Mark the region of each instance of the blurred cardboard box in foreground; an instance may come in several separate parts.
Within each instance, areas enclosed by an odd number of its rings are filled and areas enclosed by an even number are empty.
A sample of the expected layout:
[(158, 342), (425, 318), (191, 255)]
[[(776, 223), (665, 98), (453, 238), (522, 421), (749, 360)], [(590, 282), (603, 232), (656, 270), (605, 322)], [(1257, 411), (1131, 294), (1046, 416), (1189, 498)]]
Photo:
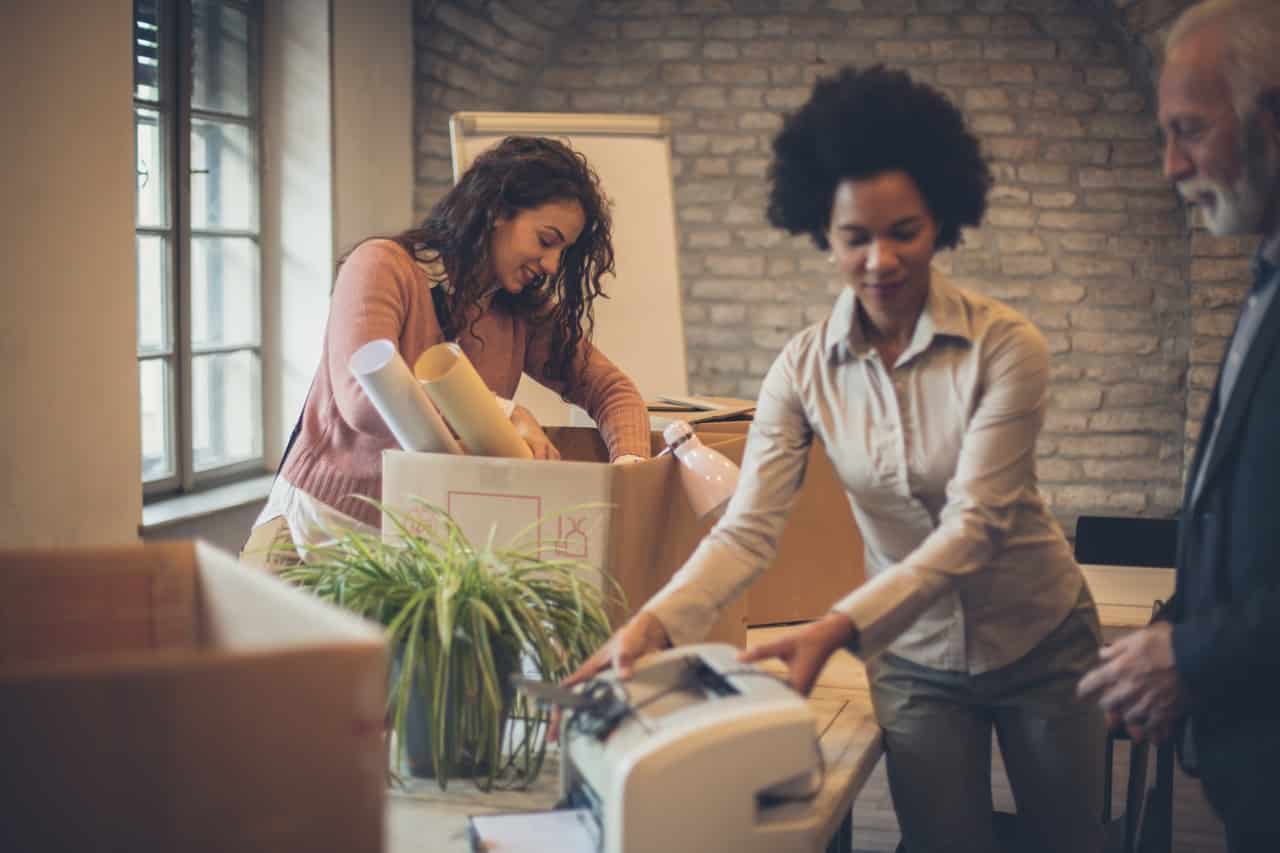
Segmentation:
[(381, 629), (245, 566), (204, 542), (176, 542), (131, 546), (0, 550), (0, 787), (5, 793), (0, 849), (18, 851), (239, 851), (373, 853), (382, 849), (386, 776), (383, 728), (386, 688), (386, 654)]

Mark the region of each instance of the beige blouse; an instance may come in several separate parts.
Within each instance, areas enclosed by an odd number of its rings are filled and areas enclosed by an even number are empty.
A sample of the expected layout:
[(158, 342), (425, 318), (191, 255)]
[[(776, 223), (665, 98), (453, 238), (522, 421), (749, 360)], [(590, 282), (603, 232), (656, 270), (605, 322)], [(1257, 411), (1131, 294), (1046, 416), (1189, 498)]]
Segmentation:
[(722, 519), (672, 580), (646, 605), (678, 644), (703, 637), (719, 611), (773, 561), (786, 515), (803, 480), (806, 453), (815, 435), (820, 437), (845, 488), (864, 540), (868, 581), (831, 606), (850, 617), (860, 631), (859, 655), (870, 656), (886, 650), (923, 666), (978, 674), (1013, 662), (1029, 651), (1069, 614), (1084, 581), (1061, 531), (1036, 488), (1035, 446), (1046, 408), (1049, 359), (1045, 339), (1029, 321), (999, 301), (956, 288), (936, 269), (911, 342), (894, 365), (884, 364), (856, 323), (857, 300), (851, 288), (841, 293), (828, 319), (801, 332), (788, 343), (765, 378), (746, 446), (739, 486)]

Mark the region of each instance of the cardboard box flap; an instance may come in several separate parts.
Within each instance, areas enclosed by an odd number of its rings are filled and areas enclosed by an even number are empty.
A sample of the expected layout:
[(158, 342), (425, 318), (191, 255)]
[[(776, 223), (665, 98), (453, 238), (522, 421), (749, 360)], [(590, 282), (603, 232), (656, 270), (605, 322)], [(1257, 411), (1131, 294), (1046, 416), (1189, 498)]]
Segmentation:
[(277, 649), (332, 643), (361, 642), (382, 644), (384, 640), (382, 631), (374, 624), (297, 591), (273, 575), (263, 572), (247, 571), (230, 555), (202, 542), (197, 542), (194, 551), (202, 566), (198, 582), (201, 643), (230, 651)]

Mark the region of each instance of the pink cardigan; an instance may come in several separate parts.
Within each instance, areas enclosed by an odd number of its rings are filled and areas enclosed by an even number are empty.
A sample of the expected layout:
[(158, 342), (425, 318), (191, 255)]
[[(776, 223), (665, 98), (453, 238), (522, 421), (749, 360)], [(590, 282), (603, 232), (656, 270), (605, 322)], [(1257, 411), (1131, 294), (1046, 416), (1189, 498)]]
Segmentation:
[[(318, 500), (367, 524), (379, 525), (378, 511), (350, 495), (381, 496), (381, 455), (383, 450), (399, 446), (347, 367), (350, 356), (365, 343), (382, 337), (398, 342), (398, 350), (410, 368), (425, 349), (444, 340), (430, 294), (431, 279), (403, 248), (391, 241), (380, 239), (364, 242), (349, 255), (339, 270), (325, 333), (323, 355), (302, 415), (301, 430), (281, 472), (287, 481)], [(512, 398), (523, 371), (587, 411), (599, 425), (612, 459), (625, 454), (650, 455), (648, 419), (644, 403), (632, 381), (597, 349), (587, 344), (586, 366), (573, 387), (546, 379), (542, 371), (550, 345), (549, 329), (541, 329), (494, 306), (482, 316), (471, 331), (464, 328), (457, 341), (489, 387), (502, 397)]]

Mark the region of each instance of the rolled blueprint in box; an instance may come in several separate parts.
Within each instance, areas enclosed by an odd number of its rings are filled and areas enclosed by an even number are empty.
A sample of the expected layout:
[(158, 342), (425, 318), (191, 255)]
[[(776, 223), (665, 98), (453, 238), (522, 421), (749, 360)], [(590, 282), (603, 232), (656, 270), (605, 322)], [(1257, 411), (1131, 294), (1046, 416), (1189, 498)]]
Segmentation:
[(454, 343), (443, 343), (429, 348), (420, 355), (414, 366), (414, 373), (443, 416), (473, 454), (526, 459), (532, 459), (532, 451), (503, 412), (495, 393), (488, 388), (460, 347)]
[(410, 370), (392, 340), (378, 339), (365, 344), (352, 355), (349, 361), (349, 368), (403, 449), (413, 451), (461, 454), (462, 449)]

